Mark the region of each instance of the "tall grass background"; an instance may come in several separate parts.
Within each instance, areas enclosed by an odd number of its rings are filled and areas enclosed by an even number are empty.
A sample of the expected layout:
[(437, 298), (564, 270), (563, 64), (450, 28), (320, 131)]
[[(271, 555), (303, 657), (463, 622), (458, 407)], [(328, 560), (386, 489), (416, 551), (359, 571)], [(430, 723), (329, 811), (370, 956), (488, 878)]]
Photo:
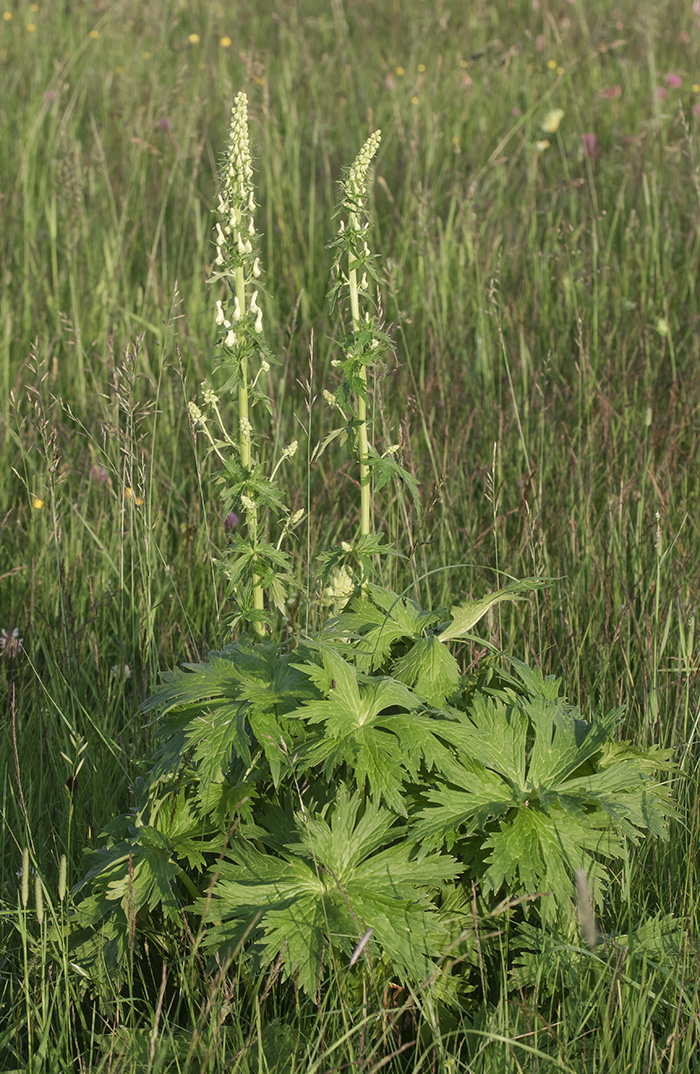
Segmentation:
[[(507, 575), (553, 577), (545, 595), (494, 614), (483, 637), (562, 679), (583, 712), (623, 705), (622, 735), (677, 748), (679, 820), (668, 845), (649, 844), (634, 854), (618, 878), (632, 921), (671, 912), (688, 925), (683, 965), (648, 965), (631, 1002), (624, 1004), (615, 973), (557, 1012), (486, 994), (469, 1023), (471, 1070), (692, 1070), (697, 1060), (697, 726), (700, 719), (695, 628), (700, 584), (700, 344), (698, 335), (700, 15), (690, 3), (369, 0), (240, 4), (146, 2), (8, 5), (0, 22), (0, 203), (0, 626), (6, 633), (1, 665), (0, 988), (2, 1069), (266, 1069), (265, 1032), (290, 1069), (460, 1069), (451, 1040), (435, 1037), (403, 1052), (397, 1027), (387, 1029), (382, 1053), (363, 1047), (363, 1024), (345, 1025), (336, 996), (319, 1002), (316, 1032), (303, 1036), (274, 988), (217, 1038), (212, 1010), (222, 996), (185, 988), (176, 1014), (159, 982), (133, 1002), (126, 1031), (120, 1002), (87, 1015), (76, 970), (65, 960), (60, 982), (48, 977), (47, 929), (69, 911), (70, 893), (59, 898), (60, 860), (66, 856), (69, 889), (81, 874), (81, 854), (113, 814), (130, 806), (129, 790), (149, 749), (150, 729), (137, 708), (163, 670), (226, 642), (225, 607), (212, 564), (228, 539), (206, 463), (194, 448), (186, 405), (212, 370), (215, 290), (209, 286), (216, 173), (235, 92), (248, 92), (265, 267), (265, 324), (283, 366), (268, 381), (273, 404), (271, 456), (307, 427), (310, 445), (287, 464), (292, 508), (310, 508), (297, 559), (299, 598), (290, 604), (288, 632), (302, 631), (315, 616), (313, 563), (318, 551), (357, 532), (356, 474), (345, 460), (312, 452), (328, 429), (320, 392), (333, 384), (335, 324), (325, 301), (340, 174), (373, 128), (384, 131), (373, 180), (374, 246), (383, 255), (382, 307), (397, 353), (373, 388), (373, 436), (380, 450), (400, 439), (406, 465), (420, 480), (422, 516), (399, 490), (377, 496), (375, 523), (407, 558), (385, 565), (382, 580), (434, 607), (497, 586)], [(44, 909), (19, 889), (24, 845), (40, 880)], [(203, 1045), (189, 1052), (178, 1036), (186, 1026)], [(556, 132), (542, 130), (552, 109), (565, 112)], [(184, 950), (182, 980), (194, 979)], [(465, 666), (481, 651), (464, 647)]]

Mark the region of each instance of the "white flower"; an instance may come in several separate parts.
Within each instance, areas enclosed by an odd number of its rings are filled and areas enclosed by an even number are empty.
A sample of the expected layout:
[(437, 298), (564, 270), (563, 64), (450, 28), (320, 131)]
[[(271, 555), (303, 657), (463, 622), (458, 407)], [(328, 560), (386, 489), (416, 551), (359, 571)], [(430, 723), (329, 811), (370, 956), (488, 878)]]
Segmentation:
[(215, 323), (220, 326), (224, 324), (225, 318), (222, 303), (220, 299), (216, 303), (216, 308)]
[(346, 568), (342, 566), (331, 571), (329, 583), (324, 589), (322, 595), (323, 604), (332, 605), (332, 614), (337, 615), (343, 610), (354, 590), (354, 584)]

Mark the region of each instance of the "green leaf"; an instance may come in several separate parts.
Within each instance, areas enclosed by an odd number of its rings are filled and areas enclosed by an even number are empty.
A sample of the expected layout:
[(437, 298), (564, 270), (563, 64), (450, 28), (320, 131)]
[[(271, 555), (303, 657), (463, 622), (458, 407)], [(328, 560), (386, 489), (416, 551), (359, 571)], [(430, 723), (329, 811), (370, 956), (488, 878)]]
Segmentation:
[(644, 831), (664, 836), (672, 807), (667, 789), (659, 783), (659, 774), (669, 763), (667, 756), (647, 751), (644, 757), (609, 742), (619, 717), (616, 711), (589, 723), (551, 689), (553, 684), (535, 675), (528, 680), (535, 693), (528, 697), (513, 694), (509, 700), (478, 694), (466, 713), (451, 707), (446, 713), (451, 718), (435, 724), (437, 734), (454, 748), (457, 756), (441, 767), (443, 782), (425, 795), (427, 805), (415, 820), (414, 831), (426, 849), (462, 840), (465, 867), (481, 869), (485, 893), (496, 893), (504, 886), (512, 895), (549, 893), (550, 897), (541, 904), (541, 914), (550, 921), (571, 902), (575, 870), (584, 868), (598, 900), (602, 899), (609, 876), (604, 861), (622, 854), (624, 837), (636, 841)]
[(324, 634), (324, 638), (341, 651), (345, 657), (360, 667), (372, 670), (385, 666), (395, 644), (403, 640), (421, 639), (428, 630), (439, 622), (440, 612), (424, 612), (412, 600), (397, 596), (393, 591), (368, 583), (351, 599), (349, 604), (336, 621)]
[(501, 824), (499, 830), (484, 842), (484, 848), (491, 851), (484, 876), (484, 893), (498, 893), (503, 885), (511, 892), (542, 893), (551, 897), (541, 902), (541, 914), (544, 920), (555, 918), (561, 907), (573, 905), (573, 878), (577, 870), (584, 869), (597, 904), (601, 905), (609, 882), (609, 874), (598, 857), (621, 856), (623, 849), (622, 843), (609, 828), (603, 813), (594, 818), (582, 811), (568, 808), (554, 802), (547, 814), (535, 808), (520, 809), (511, 823)]
[(419, 713), (421, 702), (403, 683), (388, 677), (376, 677), (365, 683), (359, 681), (359, 672), (330, 649), (323, 649), (324, 670), (309, 668), (309, 674), (326, 697), (307, 702), (294, 714), (313, 727), (320, 725), (323, 733), (309, 738), (299, 749), (299, 763), (313, 767), (320, 765), (329, 780), (343, 764), (354, 769), (358, 787), (364, 787), (366, 781), (372, 795), (384, 800), (397, 812), (404, 816), (407, 812), (402, 787), (407, 778), (416, 778), (421, 757), (429, 755), (432, 763), (447, 753), (437, 737), (429, 719)]
[(359, 794), (350, 795), (342, 785), (328, 817), (301, 815), (297, 818), (297, 839), (280, 858), (264, 854), (239, 839), (221, 864), (209, 903), (209, 919), (216, 922), (206, 940), (208, 948), (230, 948), (241, 942), (250, 928), (263, 967), (281, 956), (283, 977), (298, 975), (299, 984), (309, 995), (316, 993), (329, 945), (347, 958), (368, 929), (374, 930), (368, 950), (387, 954), (401, 977), (418, 983), (430, 974), (450, 934), (433, 907), (430, 896), (455, 876), (459, 866), (447, 855), (431, 855), (418, 862), (409, 844), (403, 840), (387, 847), (399, 834), (392, 829), (396, 818)]
[(515, 601), (523, 599), (531, 592), (544, 588), (549, 584), (548, 580), (531, 578), (510, 583), (501, 589), (480, 599), (471, 599), (451, 608), (452, 621), (438, 635), (443, 642), (467, 636), (478, 622), (494, 605), (503, 601)]
[(433, 635), (417, 639), (407, 653), (394, 664), (393, 671), (396, 678), (410, 686), (431, 705), (439, 708), (459, 686), (461, 675), (459, 665), (454, 657), (445, 646), (441, 645), (439, 639)]

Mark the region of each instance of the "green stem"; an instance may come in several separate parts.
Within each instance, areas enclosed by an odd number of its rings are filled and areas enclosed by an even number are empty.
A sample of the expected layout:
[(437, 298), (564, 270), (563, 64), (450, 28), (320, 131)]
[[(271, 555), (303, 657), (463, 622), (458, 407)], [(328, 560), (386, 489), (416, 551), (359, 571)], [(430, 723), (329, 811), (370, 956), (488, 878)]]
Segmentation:
[[(371, 533), (371, 484), (369, 462), (368, 438), (366, 414), (366, 394), (367, 376), (366, 369), (363, 365), (360, 372), (364, 391), (358, 395), (357, 412), (359, 424), (358, 434), (359, 444), (360, 486), (361, 497), (360, 528), (361, 537)], [(353, 333), (357, 339), (361, 326), (357, 280), (356, 261), (350, 254), (349, 259), (349, 288)], [(357, 227), (356, 214), (351, 214), (350, 225), (353, 230)]]
[[(238, 393), (239, 407), (239, 448), (241, 465), (244, 470), (250, 472), (251, 468), (251, 425), (249, 417), (248, 374), (247, 356), (242, 355), (240, 367), (240, 381)], [(246, 306), (245, 281), (243, 267), (235, 269), (235, 281), (236, 295), (241, 316), (245, 314)], [(264, 611), (264, 594), (258, 576), (253, 574), (253, 608), (257, 611)], [(257, 542), (257, 513), (253, 511), (246, 511), (246, 520), (249, 536), (253, 542)], [(254, 622), (255, 633), (261, 637), (264, 633), (264, 625), (260, 622)]]
[[(239, 441), (240, 459), (242, 467), (249, 471), (251, 467), (251, 443), (249, 413), (247, 356), (241, 357), (240, 381), (238, 393), (239, 403)], [(235, 271), (235, 278), (236, 296), (241, 314), (244, 315), (246, 308), (245, 286), (243, 268), (239, 267)]]

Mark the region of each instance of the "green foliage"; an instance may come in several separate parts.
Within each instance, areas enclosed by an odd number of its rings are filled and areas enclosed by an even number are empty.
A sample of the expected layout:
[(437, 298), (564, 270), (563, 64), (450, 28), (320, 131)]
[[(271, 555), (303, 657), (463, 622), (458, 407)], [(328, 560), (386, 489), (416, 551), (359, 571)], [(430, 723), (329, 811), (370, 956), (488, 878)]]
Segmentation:
[[(668, 750), (643, 750), (613, 741), (619, 711), (587, 721), (561, 695), (559, 682), (514, 660), (511, 674), (491, 658), (474, 688), (441, 638), (461, 635), (478, 611), (503, 598), (504, 591), (455, 609), (455, 617), (440, 629), (445, 612), (424, 613), (414, 602), (369, 584), (317, 638), (290, 651), (247, 637), (196, 665), (170, 672), (143, 708), (157, 714), (155, 760), (134, 813), (109, 826), (106, 848), (94, 853), (86, 881), (92, 891), (79, 915), (92, 925), (101, 919), (113, 941), (114, 966), (125, 955), (130, 921), (152, 933), (158, 920), (176, 925), (183, 914), (217, 958), (241, 953), (258, 970), (277, 964), (310, 995), (329, 972), (348, 973), (352, 952), (367, 933), (365, 968), (377, 983), (394, 978), (410, 986), (441, 978), (442, 960), (451, 943), (463, 943), (474, 925), (466, 910), (473, 882), (487, 901), (531, 897), (529, 913), (548, 927), (572, 927), (576, 871), (584, 870), (599, 910), (610, 889), (610, 864), (647, 832), (664, 837), (674, 807), (660, 775), (671, 766)], [(506, 592), (512, 600), (533, 583)]]

